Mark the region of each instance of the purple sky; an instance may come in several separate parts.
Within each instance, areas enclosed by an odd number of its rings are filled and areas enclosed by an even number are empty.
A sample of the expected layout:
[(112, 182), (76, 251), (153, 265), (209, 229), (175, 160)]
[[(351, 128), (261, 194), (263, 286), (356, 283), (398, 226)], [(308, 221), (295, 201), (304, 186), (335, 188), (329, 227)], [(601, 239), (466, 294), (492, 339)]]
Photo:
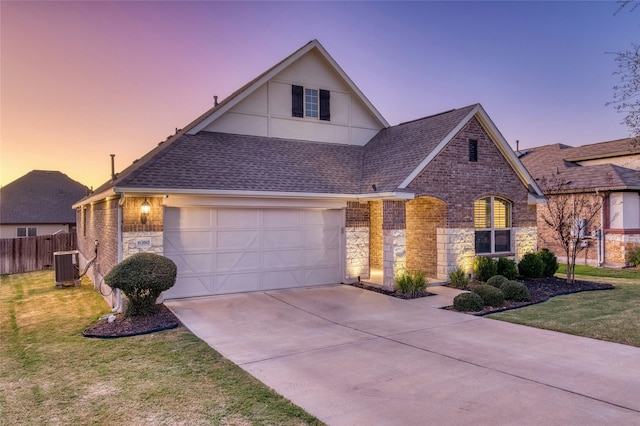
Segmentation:
[(96, 187), (110, 178), (110, 154), (116, 154), (117, 172), (213, 105), (213, 94), (223, 98), (315, 37), (319, 41), (392, 125), (480, 101), (512, 147), (519, 138), (521, 148), (559, 142), (576, 145), (628, 137), (628, 130), (620, 123), (623, 117), (606, 104), (612, 97), (616, 67), (613, 53), (640, 41), (640, 11), (615, 14), (616, 2), (301, 2), (0, 2), (1, 23), (1, 107), (0, 184), (6, 184), (34, 169), (58, 170), (88, 186)]

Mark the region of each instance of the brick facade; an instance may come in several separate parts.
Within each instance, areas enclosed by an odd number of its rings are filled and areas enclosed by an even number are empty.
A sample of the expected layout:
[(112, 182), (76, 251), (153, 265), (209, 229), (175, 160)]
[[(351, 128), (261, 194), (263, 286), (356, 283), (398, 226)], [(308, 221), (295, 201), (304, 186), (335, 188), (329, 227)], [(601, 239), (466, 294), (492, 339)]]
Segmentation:
[(383, 269), (383, 236), (382, 232), (383, 214), (383, 201), (369, 201), (370, 213), (370, 267), (373, 269)]
[(420, 197), (406, 203), (406, 213), (407, 231), (406, 235), (407, 253), (407, 268), (411, 270), (422, 270), (430, 277), (437, 277), (437, 229), (446, 227), (446, 205), (443, 201), (430, 197)]
[[(512, 201), (512, 227), (527, 227), (536, 226), (536, 207), (528, 204), (528, 190), (477, 120), (473, 117), (449, 143), (408, 186), (417, 196), (431, 196), (445, 201), (447, 206), (447, 228), (474, 228), (473, 201), (480, 197), (490, 195), (498, 195)], [(469, 147), (468, 142), (471, 138), (478, 141), (478, 162), (469, 162)]]

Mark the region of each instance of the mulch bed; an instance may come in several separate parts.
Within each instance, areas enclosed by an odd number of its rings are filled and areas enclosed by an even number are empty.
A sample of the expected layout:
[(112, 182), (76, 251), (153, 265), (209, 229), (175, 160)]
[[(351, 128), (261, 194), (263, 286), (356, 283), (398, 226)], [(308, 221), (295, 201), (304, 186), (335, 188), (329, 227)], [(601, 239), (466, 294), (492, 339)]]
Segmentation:
[(159, 312), (153, 315), (148, 316), (124, 318), (123, 314), (115, 314), (116, 320), (110, 323), (107, 319), (100, 320), (98, 323), (83, 331), (84, 337), (105, 338), (113, 338), (134, 336), (161, 331), (178, 327), (179, 321), (175, 316), (165, 305), (161, 304), (159, 307)]
[[(545, 278), (516, 280), (521, 282), (527, 286), (532, 300), (528, 302), (520, 302), (506, 301), (503, 306), (496, 308), (488, 306), (482, 311), (468, 313), (481, 316), (487, 314), (505, 311), (543, 302), (555, 296), (570, 294), (579, 292), (601, 290), (609, 290), (614, 289), (613, 285), (595, 282), (577, 280), (572, 284), (567, 283), (565, 279), (554, 277), (547, 277)], [(475, 285), (484, 284), (479, 282), (473, 282), (467, 290), (472, 290)], [(455, 310), (450, 306), (442, 309), (451, 310)]]
[(425, 297), (429, 296), (433, 296), (434, 294), (427, 291), (420, 292), (413, 297), (399, 291), (391, 291), (383, 289), (381, 286), (368, 284), (364, 282), (356, 282), (348, 285), (360, 288), (394, 297), (403, 299), (407, 300), (412, 299)]

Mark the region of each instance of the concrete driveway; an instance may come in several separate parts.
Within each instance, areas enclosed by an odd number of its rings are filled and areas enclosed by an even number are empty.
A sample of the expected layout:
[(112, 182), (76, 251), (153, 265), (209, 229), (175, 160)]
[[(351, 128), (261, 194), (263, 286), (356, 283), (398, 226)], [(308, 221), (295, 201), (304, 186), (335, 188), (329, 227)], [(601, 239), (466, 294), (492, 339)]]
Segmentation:
[(190, 330), (226, 357), (279, 393), (330, 425), (604, 425), (640, 425), (640, 348), (566, 335), (443, 310), (435, 308), (451, 302), (450, 288), (438, 288), (442, 295), (406, 301), (349, 286), (335, 286), (282, 290), (169, 301), (164, 302)]

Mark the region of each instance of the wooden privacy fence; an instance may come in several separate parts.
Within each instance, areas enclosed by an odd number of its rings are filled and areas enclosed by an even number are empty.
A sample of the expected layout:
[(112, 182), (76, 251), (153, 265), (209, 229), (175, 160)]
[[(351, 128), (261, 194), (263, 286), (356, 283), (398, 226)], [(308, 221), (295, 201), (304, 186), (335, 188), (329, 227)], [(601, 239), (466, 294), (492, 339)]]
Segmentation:
[(73, 250), (77, 249), (77, 242), (76, 233), (60, 233), (62, 234), (9, 239), (0, 239), (0, 274), (6, 274), (21, 273), (53, 268), (54, 262), (53, 252)]

